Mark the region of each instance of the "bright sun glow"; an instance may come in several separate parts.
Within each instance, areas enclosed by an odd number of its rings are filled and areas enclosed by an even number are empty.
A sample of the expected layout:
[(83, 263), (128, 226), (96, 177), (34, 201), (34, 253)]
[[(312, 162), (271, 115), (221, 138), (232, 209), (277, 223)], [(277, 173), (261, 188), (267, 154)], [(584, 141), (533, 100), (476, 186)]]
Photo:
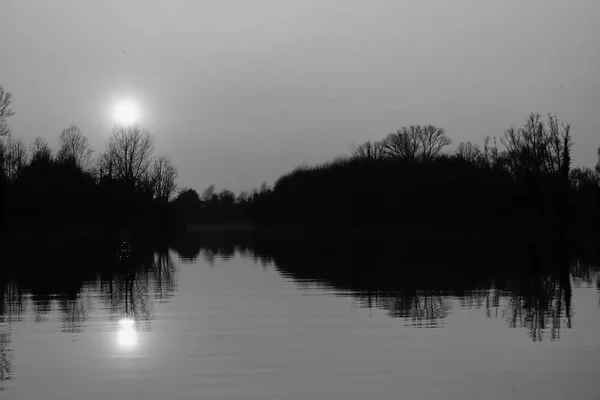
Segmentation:
[(131, 349), (135, 347), (137, 343), (137, 333), (136, 333), (134, 321), (130, 319), (123, 319), (119, 321), (117, 337), (119, 347), (123, 349)]
[(131, 125), (137, 123), (140, 115), (140, 111), (138, 106), (133, 100), (129, 99), (125, 99), (118, 102), (115, 107), (115, 116), (117, 123), (125, 125)]

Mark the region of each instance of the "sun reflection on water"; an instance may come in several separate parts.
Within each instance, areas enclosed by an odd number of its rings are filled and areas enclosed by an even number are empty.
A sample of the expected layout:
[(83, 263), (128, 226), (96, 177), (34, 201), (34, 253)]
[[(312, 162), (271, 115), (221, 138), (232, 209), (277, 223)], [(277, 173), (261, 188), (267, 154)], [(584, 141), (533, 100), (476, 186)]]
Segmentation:
[(135, 329), (135, 322), (131, 319), (121, 319), (118, 323), (117, 339), (119, 347), (126, 350), (135, 348), (137, 343), (137, 333)]

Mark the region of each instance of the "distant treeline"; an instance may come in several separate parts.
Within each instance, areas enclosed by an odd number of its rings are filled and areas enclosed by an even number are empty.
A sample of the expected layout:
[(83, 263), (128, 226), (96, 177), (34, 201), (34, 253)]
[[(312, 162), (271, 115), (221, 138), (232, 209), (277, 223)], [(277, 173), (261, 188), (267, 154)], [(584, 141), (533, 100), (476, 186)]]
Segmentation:
[(510, 229), (522, 227), (563, 229), (571, 226), (600, 228), (600, 161), (594, 170), (587, 168), (571, 168), (571, 128), (550, 114), (546, 120), (540, 114), (531, 114), (521, 128), (509, 128), (500, 139), (486, 137), (481, 146), (468, 142), (459, 144), (453, 153), (443, 151), (452, 142), (443, 129), (432, 125), (404, 127), (380, 140), (352, 146), (350, 155), (313, 167), (303, 166), (279, 178), (271, 189), (264, 183), (260, 190), (240, 193), (237, 197), (228, 189), (217, 193), (212, 185), (200, 196), (192, 189), (183, 190), (174, 201), (190, 223), (204, 223), (250, 221), (257, 225), (288, 226), (450, 227), (473, 232)]

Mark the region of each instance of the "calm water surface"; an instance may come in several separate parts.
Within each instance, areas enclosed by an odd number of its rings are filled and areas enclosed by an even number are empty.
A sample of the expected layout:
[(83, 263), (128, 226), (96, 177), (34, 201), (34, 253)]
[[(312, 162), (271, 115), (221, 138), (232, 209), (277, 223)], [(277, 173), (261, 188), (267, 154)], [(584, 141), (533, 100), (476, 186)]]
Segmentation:
[[(64, 263), (86, 270), (72, 274), (56, 274), (39, 270), (11, 274), (3, 284), (0, 327), (0, 398), (15, 399), (365, 399), (531, 399), (598, 399), (600, 368), (600, 318), (598, 280), (595, 264), (569, 258), (567, 270), (514, 274), (474, 276), (473, 269), (446, 275), (422, 264), (423, 274), (383, 276), (363, 262), (362, 255), (339, 246), (267, 250), (249, 245), (213, 243), (204, 246), (199, 239), (190, 239), (183, 246), (148, 250), (141, 256), (126, 243), (115, 250), (116, 257), (105, 260), (93, 253), (78, 254)], [(361, 260), (360, 266), (350, 266), (348, 259)], [(50, 265), (59, 265), (54, 254)]]

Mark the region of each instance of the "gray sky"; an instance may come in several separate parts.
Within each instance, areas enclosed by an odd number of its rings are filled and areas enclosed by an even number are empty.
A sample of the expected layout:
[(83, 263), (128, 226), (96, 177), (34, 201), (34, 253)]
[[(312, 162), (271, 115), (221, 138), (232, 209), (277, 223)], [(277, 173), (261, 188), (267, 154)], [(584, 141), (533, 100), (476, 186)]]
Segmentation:
[(143, 122), (157, 137), (157, 154), (169, 155), (180, 170), (179, 184), (200, 190), (212, 183), (238, 191), (259, 186), (264, 179), (269, 183), (302, 162), (317, 163), (348, 152), (350, 143), (377, 140), (404, 125), (430, 123), (445, 127), (455, 144), (469, 140), (480, 144), (484, 136), (500, 136), (509, 125), (520, 125), (531, 111), (556, 114), (573, 125), (574, 165), (594, 165), (600, 139), (600, 0), (176, 0), (161, 1), (139, 0), (1, 0), (0, 11), (0, 84), (13, 93), (13, 117), (9, 119), (14, 136), (29, 140), (42, 135), (54, 146), (62, 128), (76, 122), (100, 152), (114, 122), (111, 110), (120, 98), (134, 98), (142, 106)]

